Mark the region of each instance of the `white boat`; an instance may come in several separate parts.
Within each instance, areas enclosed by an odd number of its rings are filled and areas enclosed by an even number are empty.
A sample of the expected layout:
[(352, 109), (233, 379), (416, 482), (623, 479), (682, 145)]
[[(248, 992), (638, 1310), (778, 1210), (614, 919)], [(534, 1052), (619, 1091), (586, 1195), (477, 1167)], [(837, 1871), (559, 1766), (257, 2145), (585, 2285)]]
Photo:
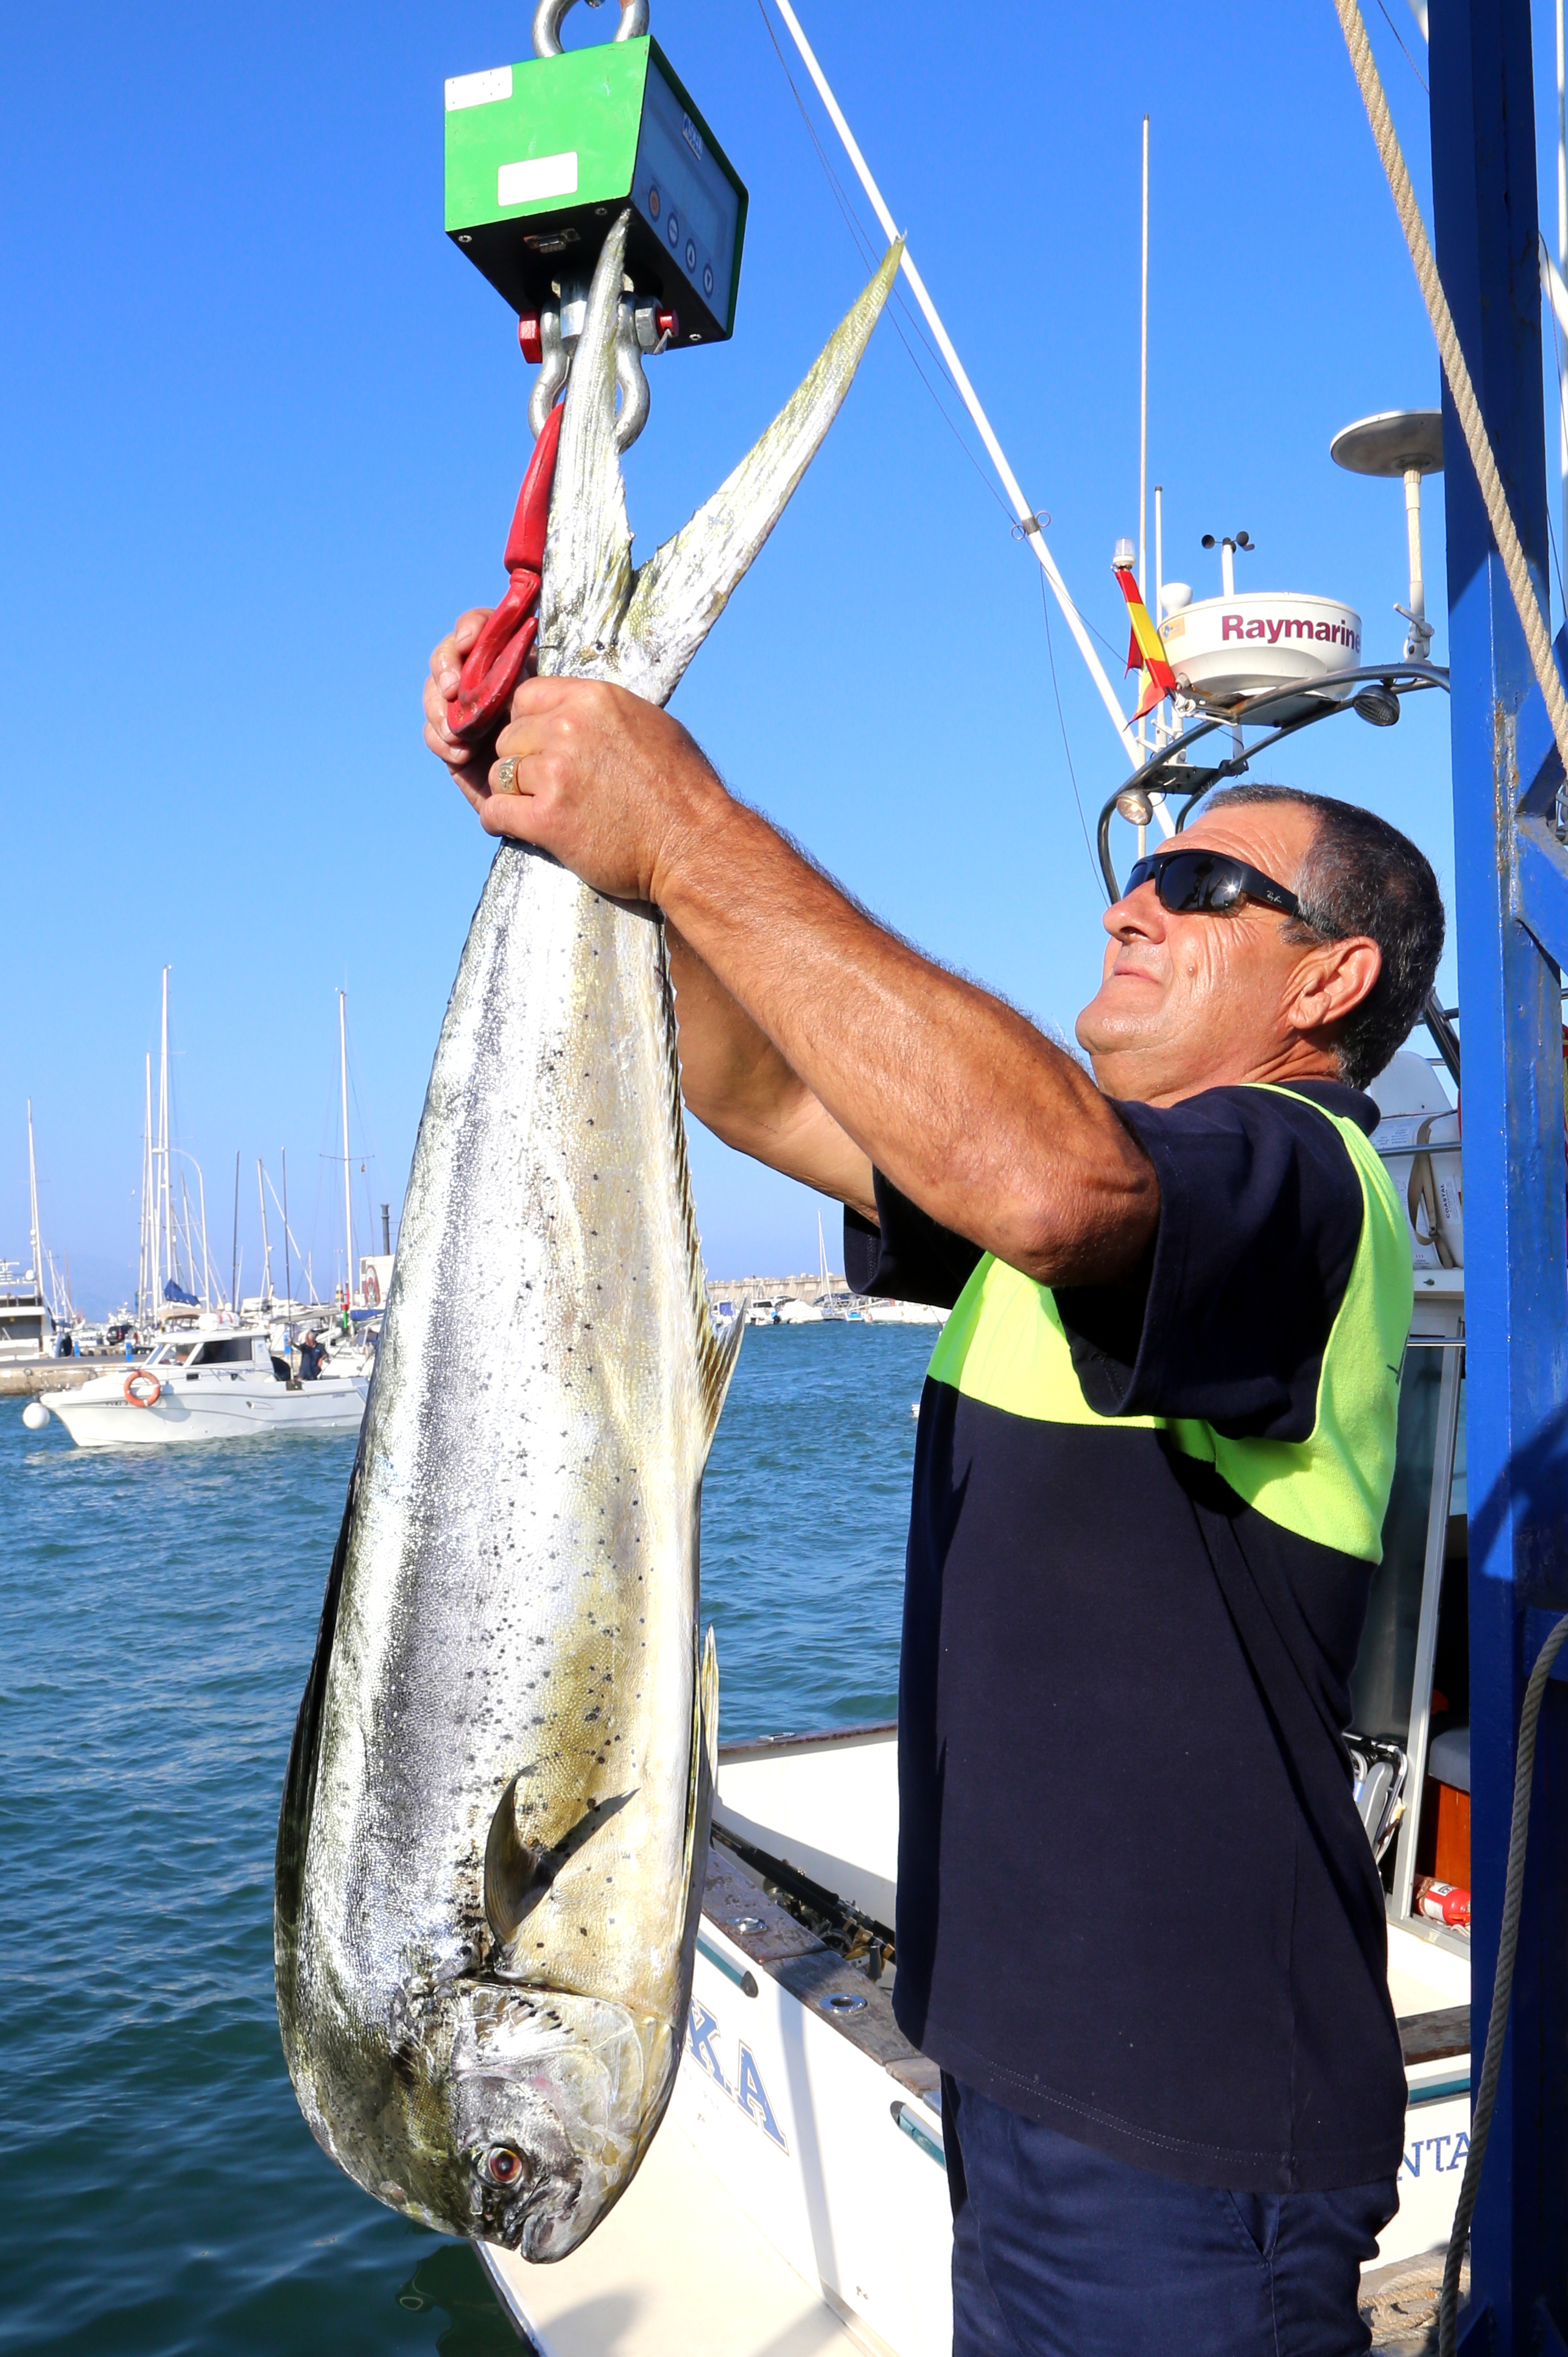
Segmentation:
[(944, 1308), (931, 1305), (909, 1302), (874, 1299), (869, 1297), (862, 1304), (865, 1322), (881, 1325), (941, 1326), (949, 1314)]
[(69, 1391), (43, 1392), (36, 1404), (57, 1416), (77, 1446), (144, 1448), (279, 1434), (324, 1434), (359, 1431), (369, 1391), (372, 1359), (363, 1351), (328, 1361), (316, 1381), (290, 1383), (287, 1361), (273, 1350), (266, 1329), (225, 1323), (214, 1316), (164, 1340), (146, 1356)]
[(55, 1322), (32, 1267), (24, 1274), (13, 1262), (0, 1262), (0, 1365), (22, 1364), (54, 1358), (59, 1354)]
[(27, 1110), (31, 1262), (23, 1271), (15, 1262), (0, 1261), (0, 1364), (19, 1364), (54, 1358), (71, 1349), (68, 1335), (44, 1296), (45, 1258), (40, 1241), (33, 1125), (30, 1099)]
[[(895, 1728), (881, 1726), (725, 1747), (687, 2041), (670, 2113), (640, 2176), (602, 2227), (570, 2258), (544, 2267), (489, 2245), (477, 2246), (510, 2318), (542, 2356), (689, 2357), (766, 2357), (858, 2348), (893, 2357), (949, 2357), (950, 2230), (937, 2068), (910, 2048), (893, 2018), (891, 1943), (897, 1833)], [(1400, 2209), (1380, 2243), (1379, 2267), (1419, 2257), (1444, 2241), (1451, 2222), (1469, 2130), (1469, 1963), (1462, 1942), (1418, 1921), (1390, 1921), (1389, 1978), (1405, 2056), (1409, 2092)]]

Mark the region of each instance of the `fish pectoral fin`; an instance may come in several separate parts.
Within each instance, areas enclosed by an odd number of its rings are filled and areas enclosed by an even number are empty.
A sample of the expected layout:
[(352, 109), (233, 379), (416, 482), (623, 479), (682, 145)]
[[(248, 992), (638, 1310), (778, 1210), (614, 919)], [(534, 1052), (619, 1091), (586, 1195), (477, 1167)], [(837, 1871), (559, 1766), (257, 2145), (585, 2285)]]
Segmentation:
[(711, 1623), (705, 1634), (693, 1699), (693, 1739), (684, 1852), (684, 1881), (687, 1893), (687, 1916), (682, 1943), (682, 1969), (689, 1990), (706, 1877), (707, 1854), (711, 1839), (713, 1803), (716, 1788), (719, 1711), (718, 1671), (714, 1631)]
[(507, 1784), (492, 1818), (486, 1846), (483, 1891), (484, 1910), (493, 1935), (503, 1945), (510, 1942), (549, 1883), (545, 1869), (549, 1853), (524, 1840), (517, 1823), (516, 1796), (520, 1777), (514, 1776)]
[(719, 489), (635, 574), (611, 674), (622, 684), (662, 706), (779, 518), (839, 411), (889, 293), (904, 251), (902, 239), (895, 243), (787, 404)]
[(508, 1783), (492, 1819), (486, 1848), (483, 1899), (486, 1916), (494, 1937), (504, 1946), (511, 1942), (525, 1920), (551, 1887), (562, 1869), (596, 1833), (637, 1797), (637, 1789), (605, 1800), (590, 1802), (582, 1817), (557, 1842), (546, 1847), (531, 1844), (522, 1837), (517, 1823), (516, 1796), (520, 1777), (515, 1775)]
[(547, 1853), (548, 1878), (553, 1880), (556, 1872), (605, 1824), (637, 1797), (637, 1787), (628, 1792), (610, 1798), (590, 1802), (583, 1816)]
[(700, 1674), (700, 1697), (702, 1738), (706, 1753), (710, 1781), (716, 1784), (718, 1759), (719, 1684), (715, 1631), (711, 1623), (706, 1631)]

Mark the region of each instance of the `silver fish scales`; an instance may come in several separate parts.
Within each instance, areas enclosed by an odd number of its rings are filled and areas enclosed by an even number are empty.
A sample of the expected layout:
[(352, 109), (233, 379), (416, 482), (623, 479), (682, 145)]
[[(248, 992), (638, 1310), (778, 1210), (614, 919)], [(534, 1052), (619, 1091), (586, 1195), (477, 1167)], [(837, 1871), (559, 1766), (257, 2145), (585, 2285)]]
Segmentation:
[[(721, 1342), (708, 1318), (687, 1171), (671, 996), (659, 912), (609, 901), (529, 847), (500, 845), (475, 917), (443, 1028), (414, 1156), (381, 1352), (291, 1756), (279, 1829), (274, 1907), (276, 1989), (285, 2052), (305, 2116), (323, 2147), (365, 2189), (432, 2226), (556, 2259), (581, 2243), (628, 2183), (669, 2103), (688, 2009), (716, 1743), (718, 1676), (711, 1640), (698, 1661), (700, 1480), (742, 1328)], [(686, 527), (634, 574), (614, 428), (615, 333), (628, 221), (621, 218), (597, 265), (565, 402), (542, 596), (541, 671), (609, 678), (663, 704), (782, 510), (847, 391), (897, 265), (896, 248), (763, 440)]]

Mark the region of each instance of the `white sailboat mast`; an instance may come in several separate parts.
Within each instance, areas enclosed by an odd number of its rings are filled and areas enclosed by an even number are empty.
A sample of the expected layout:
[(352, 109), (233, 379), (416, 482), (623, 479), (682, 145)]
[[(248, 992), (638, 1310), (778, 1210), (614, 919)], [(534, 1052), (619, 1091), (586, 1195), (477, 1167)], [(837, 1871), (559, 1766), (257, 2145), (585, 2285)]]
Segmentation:
[(153, 1270), (156, 1211), (150, 1052), (145, 1056), (145, 1114), (143, 1145), (142, 1204), (138, 1291), (138, 1319), (151, 1315), (156, 1287)]
[(30, 1245), (32, 1260), (32, 1272), (38, 1300), (44, 1299), (44, 1270), (39, 1229), (33, 1126), (30, 1098), (27, 1106), (29, 1179), (30, 1218)]
[(159, 1245), (162, 1266), (155, 1265), (155, 1296), (161, 1297), (164, 1280), (174, 1275), (175, 1261), (172, 1193), (169, 1168), (168, 1015), (168, 966), (164, 966), (162, 981), (158, 1157)]
[[(199, 1211), (203, 1275), (203, 1307), (211, 1309), (213, 1287), (211, 1280), (209, 1258), (207, 1222), (205, 1205), (204, 1173), (197, 1163), (199, 1200)], [(221, 1298), (220, 1286), (218, 1297)]]
[(259, 1157), (257, 1162), (258, 1195), (263, 1251), (263, 1266), (261, 1289), (261, 1298), (263, 1305), (270, 1303), (273, 1297), (270, 1271), (270, 1242), (267, 1228), (263, 1164)]
[(345, 1228), (345, 1309), (351, 1308), (353, 1277), (349, 1141), (346, 1053), (346, 991), (339, 990), (339, 1031)]

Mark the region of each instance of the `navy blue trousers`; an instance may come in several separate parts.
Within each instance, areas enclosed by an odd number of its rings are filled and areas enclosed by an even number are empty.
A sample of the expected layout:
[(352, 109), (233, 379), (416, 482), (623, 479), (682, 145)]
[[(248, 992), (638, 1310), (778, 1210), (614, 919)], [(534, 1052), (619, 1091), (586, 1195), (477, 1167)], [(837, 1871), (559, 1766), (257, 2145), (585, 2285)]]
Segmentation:
[(1370, 2344), (1357, 2310), (1360, 2266), (1374, 2256), (1378, 2234), (1398, 2206), (1394, 2179), (1341, 2190), (1277, 2196), (1222, 2190), (1169, 2179), (1096, 2151), (1019, 2115), (943, 2074), (943, 2118), (953, 2222), (954, 2357), (1359, 2357)]

